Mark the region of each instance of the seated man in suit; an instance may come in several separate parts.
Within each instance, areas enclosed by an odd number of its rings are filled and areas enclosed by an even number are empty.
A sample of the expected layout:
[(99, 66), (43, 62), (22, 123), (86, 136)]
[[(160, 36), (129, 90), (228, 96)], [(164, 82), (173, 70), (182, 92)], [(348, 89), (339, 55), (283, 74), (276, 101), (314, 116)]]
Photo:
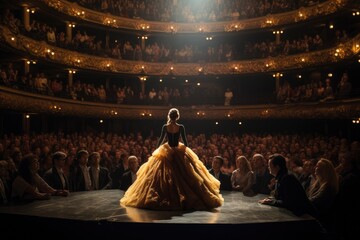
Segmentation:
[(137, 157), (133, 155), (128, 157), (129, 169), (129, 170), (124, 173), (121, 178), (121, 180), (120, 189), (126, 191), (136, 179), (137, 175), (136, 174), (138, 170), (139, 166), (139, 162)]
[(275, 188), (275, 193), (274, 198), (270, 197), (259, 201), (259, 203), (285, 208), (293, 212), (295, 215), (300, 216), (304, 214), (309, 214), (315, 217), (317, 216), (317, 212), (312, 204), (308, 198), (304, 189), (298, 179), (294, 175), (289, 173), (286, 165), (286, 161), (284, 157), (280, 154), (274, 154), (269, 157), (269, 170), (271, 175), (275, 176), (276, 181)]
[(90, 154), (89, 158), (89, 162), (90, 166), (89, 171), (91, 182), (92, 190), (97, 190), (110, 189), (112, 185), (112, 179), (111, 179), (109, 170), (105, 167), (100, 166), (100, 155), (98, 152), (94, 152)]
[(67, 176), (64, 174), (63, 169), (67, 156), (64, 152), (58, 151), (52, 155), (52, 157), (53, 167), (47, 171), (45, 173), (43, 177), (43, 178), (52, 188), (57, 189), (69, 190), (69, 184)]
[(220, 156), (215, 156), (213, 159), (212, 163), (212, 167), (209, 171), (214, 177), (220, 181), (220, 190), (224, 190), (231, 191), (232, 189), (231, 182), (230, 177), (231, 179), (231, 176), (222, 172), (221, 169), (222, 164), (223, 166), (224, 161), (222, 157)]

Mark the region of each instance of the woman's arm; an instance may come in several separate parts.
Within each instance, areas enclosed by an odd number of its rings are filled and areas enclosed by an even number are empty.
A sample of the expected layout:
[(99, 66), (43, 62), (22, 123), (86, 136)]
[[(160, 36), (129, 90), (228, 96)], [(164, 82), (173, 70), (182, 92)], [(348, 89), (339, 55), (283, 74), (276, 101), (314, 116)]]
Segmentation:
[(233, 171), (232, 175), (231, 176), (231, 183), (232, 189), (237, 190), (239, 186), (236, 182), (236, 176), (238, 173), (237, 171)]
[(182, 125), (180, 125), (180, 132), (183, 142), (185, 146), (188, 146), (188, 144), (185, 131), (185, 127)]
[(255, 182), (256, 176), (254, 173), (255, 172), (249, 171), (246, 176), (247, 180), (246, 186), (245, 186), (243, 190), (243, 194), (247, 196), (252, 196), (254, 193), (252, 189), (252, 185), (253, 186)]
[(35, 175), (35, 179), (37, 186), (37, 187), (41, 193), (50, 194), (48, 195), (63, 196), (68, 196), (69, 192), (69, 191), (61, 189), (55, 189), (53, 188), (49, 185), (47, 183), (42, 177), (37, 174)]
[(166, 125), (163, 125), (160, 137), (157, 143), (157, 148), (162, 144), (166, 135)]
[(12, 196), (16, 198), (23, 199), (29, 199), (29, 198), (33, 199), (37, 199), (41, 200), (44, 199), (48, 199), (50, 198), (50, 194), (46, 193), (40, 193), (36, 187), (30, 184), (24, 179), (20, 176), (17, 176), (14, 181), (13, 186), (12, 184), (13, 190)]
[(44, 179), (37, 174), (36, 173), (34, 177), (35, 179), (36, 187), (38, 188), (40, 192), (47, 193), (53, 195), (55, 194), (56, 190), (52, 188), (52, 187), (48, 185)]

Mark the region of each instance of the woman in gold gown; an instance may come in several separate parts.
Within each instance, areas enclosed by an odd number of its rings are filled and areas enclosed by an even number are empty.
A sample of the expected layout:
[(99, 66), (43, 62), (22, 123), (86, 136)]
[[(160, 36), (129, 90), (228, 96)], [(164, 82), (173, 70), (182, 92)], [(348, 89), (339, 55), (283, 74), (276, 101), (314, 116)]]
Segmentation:
[[(222, 206), (224, 200), (220, 192), (220, 182), (212, 175), (209, 172), (193, 151), (187, 147), (187, 141), (185, 131), (185, 127), (177, 122), (180, 116), (178, 109), (174, 108), (169, 110), (167, 124), (163, 125), (161, 134), (156, 149), (146, 163), (141, 166), (137, 173), (137, 177), (134, 183), (128, 188), (120, 202), (121, 205), (126, 206), (158, 210), (206, 210)], [(167, 142), (163, 144), (165, 137), (167, 137)], [(183, 143), (178, 142), (181, 136)]]

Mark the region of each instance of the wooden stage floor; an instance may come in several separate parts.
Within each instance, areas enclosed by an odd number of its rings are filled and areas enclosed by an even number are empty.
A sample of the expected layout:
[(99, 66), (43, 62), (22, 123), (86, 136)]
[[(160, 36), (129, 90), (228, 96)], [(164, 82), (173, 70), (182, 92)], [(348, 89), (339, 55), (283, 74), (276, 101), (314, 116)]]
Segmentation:
[[(176, 211), (156, 211), (119, 206), (119, 201), (125, 192), (118, 190), (100, 190), (102, 191), (76, 192), (72, 193), (67, 197), (53, 197), (49, 200), (31, 202), (24, 204), (14, 204), (0, 207), (1, 232), (6, 232), (21, 236), (36, 236), (45, 229), (49, 231), (56, 231), (56, 236), (67, 237), (72, 237), (76, 236), (110, 238), (124, 236), (130, 236), (138, 238), (145, 238), (167, 239), (171, 237), (183, 237), (199, 235), (207, 239), (231, 239), (245, 237), (273, 239), (297, 239), (304, 239), (311, 236), (321, 236), (321, 229), (317, 221), (309, 216), (297, 217), (287, 210), (260, 204), (258, 200), (264, 198), (264, 194), (251, 197), (247, 197), (238, 192), (222, 192), (225, 201), (223, 206), (209, 211), (190, 211), (186, 212)], [(19, 225), (34, 227), (33, 231), (25, 232), (17, 231)]]

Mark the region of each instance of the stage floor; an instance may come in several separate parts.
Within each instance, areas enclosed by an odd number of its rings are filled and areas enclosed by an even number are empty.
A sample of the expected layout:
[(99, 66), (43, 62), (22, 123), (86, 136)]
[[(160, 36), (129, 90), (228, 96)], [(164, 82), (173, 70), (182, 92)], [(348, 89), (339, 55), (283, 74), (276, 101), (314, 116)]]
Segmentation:
[(285, 233), (289, 233), (293, 236), (301, 233), (302, 238), (308, 234), (315, 234), (321, 231), (316, 220), (309, 216), (297, 217), (285, 209), (259, 204), (258, 200), (264, 198), (264, 194), (246, 198), (242, 193), (229, 191), (222, 192), (225, 201), (223, 206), (209, 211), (156, 211), (120, 206), (119, 202), (125, 191), (117, 190), (103, 190), (101, 191), (79, 192), (72, 193), (67, 197), (53, 197), (49, 200), (35, 201), (29, 203), (5, 206), (0, 206), (0, 218), (2, 223), (6, 222), (10, 225), (23, 222), (27, 224), (41, 224), (50, 229), (62, 226), (73, 230), (78, 230), (81, 236), (81, 229), (87, 229), (85, 233), (99, 234), (99, 231), (109, 233), (135, 227), (134, 236), (145, 236), (146, 231), (158, 230), (171, 232), (176, 231), (176, 235), (181, 236), (186, 231), (198, 231), (210, 238), (215, 238), (219, 230), (222, 238), (234, 238), (232, 231), (240, 231), (242, 236), (263, 236), (269, 238), (269, 234), (278, 233), (276, 238)]

